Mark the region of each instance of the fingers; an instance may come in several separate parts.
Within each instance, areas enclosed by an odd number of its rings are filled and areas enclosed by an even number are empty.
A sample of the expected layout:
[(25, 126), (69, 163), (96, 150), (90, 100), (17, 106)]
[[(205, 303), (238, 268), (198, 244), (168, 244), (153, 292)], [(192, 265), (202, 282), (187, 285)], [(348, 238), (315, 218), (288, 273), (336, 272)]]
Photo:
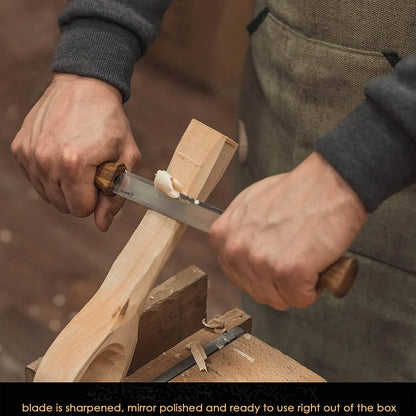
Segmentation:
[(95, 220), (98, 228), (103, 231), (107, 231), (114, 217), (123, 205), (124, 199), (120, 197), (98, 197), (99, 193), (95, 186), (94, 182), (97, 166), (106, 161), (119, 161), (125, 163), (129, 171), (137, 171), (141, 156), (128, 125), (123, 137), (118, 139), (118, 145), (98, 146), (86, 149), (72, 141), (58, 147), (53, 146), (54, 140), (45, 140), (41, 143), (32, 137), (32, 132), (22, 128), (11, 145), (11, 150), (23, 172), (25, 176), (33, 185), (42, 198), (63, 213), (70, 213), (77, 217), (86, 217), (95, 211)]
[(98, 197), (98, 201), (95, 210), (94, 214), (95, 222), (97, 226), (100, 230), (104, 232), (108, 230), (111, 225), (113, 220), (115, 216), (120, 210), (126, 201), (125, 198), (121, 197), (117, 195), (108, 196), (100, 192)]
[(124, 200), (117, 198), (98, 198), (99, 194), (94, 184), (94, 180), (97, 166), (105, 162), (119, 161), (125, 163), (129, 170), (136, 171), (140, 156), (124, 111), (118, 90), (106, 83), (92, 78), (75, 76), (71, 74), (57, 74), (54, 80), (26, 117), (11, 146), (11, 150), (24, 174), (44, 200), (52, 204), (61, 212), (68, 212), (77, 217), (86, 217), (97, 209), (96, 218), (101, 230), (108, 229), (111, 219), (122, 206)]
[(232, 221), (232, 215), (227, 215), (214, 223), (210, 231), (210, 241), (219, 263), (224, 272), (232, 283), (243, 290), (259, 303), (266, 304), (278, 310), (286, 310), (290, 307), (306, 308), (316, 301), (322, 292), (315, 291), (318, 278), (317, 274), (299, 267), (296, 261), (296, 257), (293, 257), (294, 261), (285, 261), (284, 255), (279, 255), (279, 251), (274, 248), (275, 244), (272, 240), (267, 242), (266, 238), (258, 240), (255, 234), (246, 226), (245, 232), (241, 227), (238, 233), (233, 230)]
[(254, 261), (252, 251), (252, 241), (242, 239), (228, 238), (226, 237), (231, 234), (228, 228), (228, 219), (220, 218), (212, 226), (209, 234), (211, 245), (217, 256), (218, 261), (224, 272), (232, 283), (248, 294), (255, 300), (260, 303), (269, 305), (278, 310), (284, 310), (289, 309), (290, 305), (279, 290), (278, 286), (274, 285), (271, 276), (270, 271), (257, 261)]
[(59, 174), (61, 187), (69, 212), (76, 217), (85, 217), (90, 215), (95, 209), (97, 202), (98, 192), (94, 184), (94, 180), (96, 171), (96, 166), (88, 164), (84, 161), (79, 160), (74, 156), (72, 160), (67, 158), (63, 158)]

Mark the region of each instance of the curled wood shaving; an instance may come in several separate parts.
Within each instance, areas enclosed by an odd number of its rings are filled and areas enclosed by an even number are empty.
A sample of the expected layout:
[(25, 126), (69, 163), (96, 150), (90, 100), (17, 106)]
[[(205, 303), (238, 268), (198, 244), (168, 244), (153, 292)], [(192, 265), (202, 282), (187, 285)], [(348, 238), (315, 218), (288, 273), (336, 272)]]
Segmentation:
[(217, 315), (213, 318), (208, 322), (207, 323), (205, 317), (202, 321), (202, 323), (206, 328), (213, 329), (214, 332), (220, 334), (220, 333), (224, 333), (226, 331), (225, 322), (223, 318), (219, 315)]
[(179, 198), (180, 194), (182, 190), (182, 185), (166, 171), (158, 170), (155, 175), (154, 184), (155, 188), (173, 198)]

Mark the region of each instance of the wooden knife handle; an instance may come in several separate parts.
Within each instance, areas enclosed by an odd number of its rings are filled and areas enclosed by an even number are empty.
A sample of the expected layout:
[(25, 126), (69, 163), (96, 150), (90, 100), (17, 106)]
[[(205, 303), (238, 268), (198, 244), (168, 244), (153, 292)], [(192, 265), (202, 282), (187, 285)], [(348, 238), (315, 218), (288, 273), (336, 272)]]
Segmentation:
[(340, 298), (345, 296), (353, 285), (356, 276), (358, 272), (358, 261), (352, 257), (342, 257), (320, 274), (320, 278), (318, 284), (318, 288), (324, 288), (331, 292), (335, 297)]
[(98, 166), (95, 177), (95, 184), (103, 193), (107, 195), (111, 195), (114, 187), (114, 182), (115, 178), (125, 172), (126, 167), (123, 163), (113, 162), (106, 162)]

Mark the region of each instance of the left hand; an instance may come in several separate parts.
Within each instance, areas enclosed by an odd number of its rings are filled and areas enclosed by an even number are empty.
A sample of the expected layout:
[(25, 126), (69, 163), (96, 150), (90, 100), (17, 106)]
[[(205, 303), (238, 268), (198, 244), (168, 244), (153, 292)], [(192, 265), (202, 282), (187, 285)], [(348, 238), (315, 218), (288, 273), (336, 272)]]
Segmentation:
[(237, 196), (224, 213), (211, 227), (210, 238), (212, 246), (217, 255), (219, 263), (230, 280), (257, 301), (271, 306), (276, 309), (284, 310), (292, 306), (304, 308), (316, 301), (321, 293), (316, 289), (318, 275), (338, 259), (349, 247), (366, 220), (367, 214), (363, 205), (355, 193), (344, 180), (316, 151), (290, 173), (269, 177), (254, 184), (246, 189)]

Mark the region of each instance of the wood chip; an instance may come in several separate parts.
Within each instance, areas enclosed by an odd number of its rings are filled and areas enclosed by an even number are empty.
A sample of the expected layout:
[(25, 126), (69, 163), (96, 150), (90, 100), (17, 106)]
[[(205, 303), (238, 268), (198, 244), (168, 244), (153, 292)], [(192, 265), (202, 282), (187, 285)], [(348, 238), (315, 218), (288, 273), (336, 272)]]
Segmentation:
[(154, 184), (155, 188), (173, 198), (179, 198), (180, 194), (182, 190), (182, 185), (166, 171), (162, 170), (158, 170), (155, 175)]
[(207, 369), (205, 361), (207, 358), (205, 351), (199, 341), (192, 341), (186, 345), (187, 348), (191, 350), (191, 352), (200, 371), (204, 371), (203, 370), (207, 372)]
[(253, 358), (242, 351), (236, 348), (233, 348), (233, 350), (246, 359), (250, 362), (253, 363), (255, 361), (254, 358)]
[(202, 323), (206, 328), (213, 329), (214, 332), (220, 334), (220, 333), (224, 333), (226, 331), (225, 322), (223, 318), (219, 315), (217, 315), (212, 319), (208, 322), (207, 323), (205, 317), (202, 321)]

